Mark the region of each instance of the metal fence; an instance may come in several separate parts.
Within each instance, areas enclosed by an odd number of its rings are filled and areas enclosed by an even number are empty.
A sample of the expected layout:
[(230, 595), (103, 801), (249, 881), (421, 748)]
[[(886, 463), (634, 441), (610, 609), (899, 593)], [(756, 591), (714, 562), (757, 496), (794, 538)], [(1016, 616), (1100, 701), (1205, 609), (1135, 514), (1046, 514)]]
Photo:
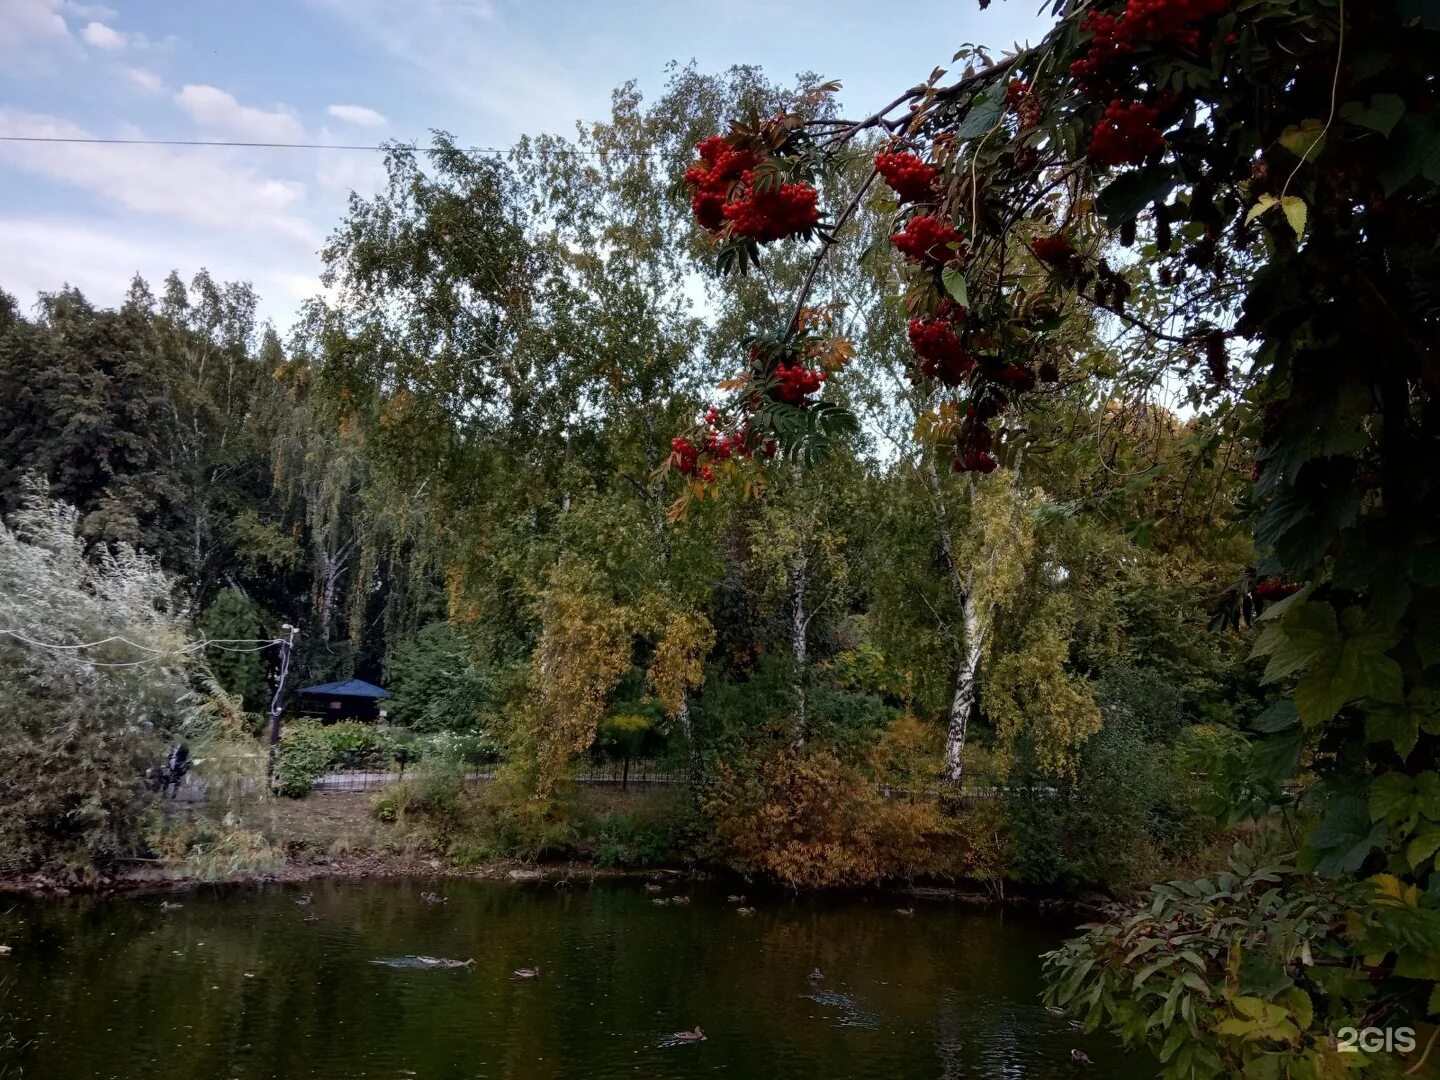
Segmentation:
[[(620, 762), (587, 763), (574, 777), (581, 784), (614, 787), (622, 790), (641, 789), (684, 784), (689, 782), (685, 771), (650, 761), (635, 760), (628, 763)], [(315, 793), (357, 792), (378, 789), (416, 776), (419, 771), (415, 766), (407, 770), (400, 767), (385, 769), (363, 765), (333, 770), (317, 779), (312, 789)], [(466, 783), (483, 783), (493, 780), (496, 774), (493, 767), (463, 774)]]
[[(577, 783), (620, 790), (652, 790), (686, 785), (690, 781), (686, 769), (648, 759), (627, 762), (588, 762), (574, 775)], [(376, 764), (359, 764), (335, 769), (319, 777), (313, 785), (312, 794), (327, 794), (372, 791), (423, 775), (423, 768), (399, 763), (386, 768)], [(878, 791), (883, 798), (901, 801), (933, 800), (942, 797), (939, 787), (904, 787), (881, 785)], [(1009, 793), (1003, 786), (966, 786), (958, 796), (948, 796), (968, 805), (984, 804)], [(195, 803), (206, 801), (206, 781), (192, 773), (173, 796), (181, 802)], [(493, 766), (465, 773), (462, 779), (468, 784), (481, 784), (495, 779), (496, 772)], [(1033, 787), (1025, 790), (1031, 797), (1054, 798), (1061, 793), (1055, 788)]]

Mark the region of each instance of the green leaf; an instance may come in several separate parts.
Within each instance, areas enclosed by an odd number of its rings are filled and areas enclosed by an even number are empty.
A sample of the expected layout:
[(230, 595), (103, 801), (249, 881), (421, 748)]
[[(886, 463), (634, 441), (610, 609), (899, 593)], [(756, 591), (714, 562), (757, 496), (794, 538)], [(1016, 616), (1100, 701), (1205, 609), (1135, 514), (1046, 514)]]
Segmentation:
[(1370, 796), (1370, 815), (1372, 820), (1383, 821), (1401, 828), (1403, 833), (1414, 829), (1422, 817), (1440, 822), (1440, 776), (1431, 770), (1413, 775), (1398, 771), (1389, 771), (1378, 776), (1372, 785)]
[(1422, 864), (1440, 850), (1440, 824), (1427, 822), (1421, 826), (1405, 848), (1405, 856), (1412, 871), (1418, 870)]
[(1254, 1037), (1258, 1034), (1260, 1025), (1252, 1020), (1246, 1020), (1236, 1017), (1232, 1017), (1218, 1023), (1214, 1030), (1219, 1034), (1245, 1039)]
[(1353, 796), (1343, 796), (1332, 801), (1323, 819), (1310, 836), (1309, 847), (1319, 854), (1314, 868), (1321, 876), (1332, 879), (1351, 874), (1358, 870), (1372, 850), (1384, 844), (1388, 838), (1388, 827), (1382, 822), (1372, 823), (1366, 802)]
[(942, 272), (942, 282), (947, 293), (960, 305), (968, 308), (969, 304), (968, 293), (968, 285), (963, 273), (954, 267), (946, 267)]
[(1370, 820), (1402, 821), (1413, 813), (1418, 799), (1418, 789), (1414, 780), (1404, 772), (1392, 771), (1378, 776), (1372, 785), (1370, 795)]
[(1367, 619), (1365, 612), (1355, 605), (1343, 611), (1341, 622), (1345, 637), (1338, 648), (1328, 647), (1302, 678), (1295, 691), (1295, 702), (1303, 724), (1312, 727), (1328, 721), (1347, 703), (1365, 698), (1386, 703), (1399, 702), (1403, 691), (1403, 677), (1399, 664), (1385, 653), (1399, 641), (1399, 634), (1392, 630), (1375, 628)]
[(1269, 194), (1262, 194), (1247, 213), (1245, 220), (1248, 223), (1276, 206), (1280, 207), (1287, 221), (1298, 238), (1303, 236), (1307, 218), (1307, 207), (1303, 200), (1297, 196), (1286, 196), (1279, 198)]
[(1390, 742), (1402, 760), (1408, 757), (1417, 742), (1420, 727), (1418, 719), (1407, 706), (1382, 706), (1370, 711), (1366, 717), (1366, 739), (1370, 742)]
[(1096, 208), (1106, 216), (1108, 225), (1113, 228), (1133, 219), (1148, 206), (1167, 197), (1178, 181), (1169, 166), (1152, 165), (1144, 168), (1123, 173), (1110, 182), (1099, 194), (1096, 201)]
[(1290, 125), (1283, 130), (1279, 138), (1280, 144), (1299, 158), (1308, 158), (1317, 152), (1324, 137), (1325, 123), (1316, 118), (1307, 118), (1297, 125)]
[(1274, 682), (1304, 667), (1316, 658), (1338, 646), (1340, 638), (1334, 609), (1326, 602), (1308, 602), (1291, 608), (1286, 612), (1269, 641), (1257, 642), (1255, 655), (1265, 655), (1259, 651), (1263, 645), (1267, 647), (1270, 657), (1263, 679), (1264, 684)]
[(1278, 995), (1278, 999), (1285, 1004), (1295, 1018), (1297, 1026), (1303, 1030), (1309, 1028), (1314, 1019), (1314, 1008), (1313, 1001), (1307, 993), (1298, 987), (1291, 986)]
[(1279, 958), (1254, 948), (1244, 953), (1239, 974), (1239, 989), (1241, 993), (1270, 999), (1293, 984)]
[(989, 97), (976, 99), (963, 120), (954, 130), (955, 137), (961, 140), (972, 139), (984, 136), (991, 131), (1000, 120), (1004, 111), (1004, 94), (1002, 90), (994, 89)]
[(1169, 1061), (1189, 1035), (1189, 1028), (1185, 1025), (1178, 1025), (1170, 1031), (1158, 1055), (1158, 1059), (1163, 1063)]
[(1231, 1003), (1235, 1009), (1245, 1016), (1252, 1019), (1258, 1019), (1265, 1016), (1270, 1006), (1267, 1002), (1254, 995), (1244, 995), (1234, 997)]
[(1394, 94), (1382, 93), (1371, 96), (1368, 107), (1357, 101), (1348, 102), (1341, 106), (1338, 114), (1342, 120), (1379, 133), (1388, 138), (1391, 133), (1404, 114), (1406, 108), (1404, 100)]
[(1423, 174), (1425, 178), (1435, 182), (1440, 181), (1437, 162), (1440, 157), (1440, 131), (1431, 118), (1410, 113), (1404, 116), (1396, 126), (1380, 169), (1380, 177), (1385, 195), (1390, 195)]
[(1272, 703), (1258, 716), (1251, 721), (1250, 726), (1255, 731), (1267, 734), (1273, 734), (1294, 727), (1299, 721), (1299, 716), (1293, 701), (1288, 698), (1282, 698)]
[(1307, 207), (1304, 201), (1297, 196), (1285, 196), (1280, 199), (1281, 210), (1299, 239), (1304, 235), (1307, 217)]

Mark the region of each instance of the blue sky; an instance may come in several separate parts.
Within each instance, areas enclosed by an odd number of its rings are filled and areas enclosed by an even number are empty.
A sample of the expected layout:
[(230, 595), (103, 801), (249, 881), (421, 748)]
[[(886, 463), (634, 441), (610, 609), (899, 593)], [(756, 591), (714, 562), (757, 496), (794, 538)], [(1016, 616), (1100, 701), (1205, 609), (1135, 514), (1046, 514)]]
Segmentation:
[[(385, 139), (423, 139), (428, 128), (450, 129), (464, 145), (506, 146), (522, 133), (573, 130), (573, 122), (606, 116), (611, 88), (634, 77), (648, 97), (661, 91), (666, 62), (695, 60), (704, 71), (753, 62), (783, 81), (804, 70), (843, 80), (842, 99), (853, 113), (869, 112), (944, 63), (965, 40), (1003, 47), (1044, 32), (1039, 0), (999, 0), (982, 13), (976, 0), (945, 0), (919, 5), (857, 0), (548, 0), (111, 0), (0, 0), (0, 135), (50, 135), (370, 144)], [(0, 285), (28, 306), (38, 291), (75, 283), (100, 303), (115, 303), (136, 271), (156, 281), (172, 268), (253, 282), (262, 295), (264, 313), (283, 326), (302, 299), (319, 291), (317, 250), (343, 213), (350, 190), (372, 191), (380, 177), (379, 154), (349, 151), (60, 145), (0, 143)]]

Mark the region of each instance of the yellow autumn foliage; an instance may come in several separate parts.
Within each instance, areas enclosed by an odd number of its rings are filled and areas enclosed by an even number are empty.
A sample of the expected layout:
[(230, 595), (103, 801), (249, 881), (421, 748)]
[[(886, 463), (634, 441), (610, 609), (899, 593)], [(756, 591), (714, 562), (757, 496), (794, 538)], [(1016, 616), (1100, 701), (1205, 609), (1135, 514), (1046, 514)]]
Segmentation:
[(713, 644), (714, 632), (707, 619), (699, 613), (674, 607), (669, 594), (654, 592), (629, 605), (618, 604), (599, 573), (575, 560), (557, 567), (537, 606), (542, 630), (530, 662), (529, 690), (517, 713), (517, 733), (534, 757), (534, 796), (547, 798), (564, 776), (571, 759), (590, 748), (607, 713), (608, 698), (631, 667), (636, 637), (642, 634), (656, 639), (648, 680), (669, 718), (679, 716), (687, 694), (703, 683), (703, 659)]
[(996, 759), (1002, 770), (1021, 735), (1028, 736), (1041, 769), (1058, 776), (1074, 776), (1078, 747), (1102, 729), (1103, 719), (1088, 680), (1065, 669), (1075, 622), (1074, 604), (1068, 596), (1052, 595), (1027, 620), (1018, 646), (997, 657), (990, 666), (985, 703), (987, 712), (995, 726), (998, 739)]
[(720, 765), (715, 783), (701, 799), (701, 809), (713, 820), (715, 840), (731, 864), (774, 877), (797, 888), (866, 883), (915, 872), (933, 859), (936, 839), (950, 827), (933, 800), (886, 799), (862, 770), (845, 764), (828, 748), (789, 748), (766, 758), (752, 769), (735, 762)]
[(668, 717), (673, 720), (682, 712), (688, 694), (704, 682), (703, 662), (715, 642), (715, 632), (708, 619), (697, 611), (671, 611), (665, 618), (647, 676), (648, 682)]

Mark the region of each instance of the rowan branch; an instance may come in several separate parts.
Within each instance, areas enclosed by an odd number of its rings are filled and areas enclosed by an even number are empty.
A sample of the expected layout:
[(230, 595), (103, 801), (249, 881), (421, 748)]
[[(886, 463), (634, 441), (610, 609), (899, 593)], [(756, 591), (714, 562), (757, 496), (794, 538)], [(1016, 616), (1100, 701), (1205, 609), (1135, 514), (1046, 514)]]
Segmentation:
[(821, 265), (831, 249), (838, 243), (838, 233), (854, 215), (877, 174), (876, 170), (872, 168), (852, 199), (835, 223), (834, 228), (828, 231), (819, 251), (814, 255), (798, 295), (795, 307), (785, 337), (790, 338), (797, 332), (805, 304), (813, 287)]

